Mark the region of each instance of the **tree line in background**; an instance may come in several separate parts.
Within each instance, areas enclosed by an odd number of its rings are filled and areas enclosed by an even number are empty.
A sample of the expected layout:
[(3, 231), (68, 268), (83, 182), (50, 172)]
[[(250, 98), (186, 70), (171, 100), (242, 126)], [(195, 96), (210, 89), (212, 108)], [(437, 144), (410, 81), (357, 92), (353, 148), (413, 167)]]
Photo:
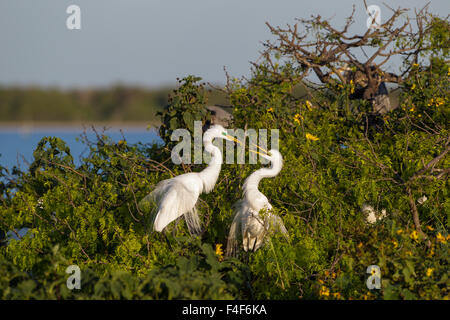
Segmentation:
[[(120, 86), (104, 89), (91, 89), (69, 90), (38, 88), (12, 88), (0, 87), (0, 123), (5, 122), (81, 122), (85, 121), (102, 122), (145, 122), (155, 125), (159, 124), (159, 119), (155, 113), (162, 111), (168, 102), (168, 95), (174, 88), (149, 89)], [(226, 97), (216, 89), (207, 92), (210, 103), (227, 104)]]

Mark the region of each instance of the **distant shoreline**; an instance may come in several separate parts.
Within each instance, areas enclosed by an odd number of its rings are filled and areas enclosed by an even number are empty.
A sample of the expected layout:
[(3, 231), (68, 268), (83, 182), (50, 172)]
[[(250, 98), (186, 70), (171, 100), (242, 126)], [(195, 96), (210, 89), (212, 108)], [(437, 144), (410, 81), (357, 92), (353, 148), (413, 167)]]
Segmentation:
[(127, 121), (123, 122), (113, 121), (98, 122), (94, 121), (72, 122), (68, 122), (58, 121), (50, 122), (39, 121), (35, 122), (31, 121), (20, 121), (14, 122), (10, 121), (0, 122), (0, 131), (19, 131), (24, 132), (39, 131), (43, 130), (48, 131), (69, 131), (91, 129), (93, 125), (98, 130), (105, 128), (116, 130), (121, 129), (128, 131), (157, 130), (160, 124), (155, 122), (143, 122)]

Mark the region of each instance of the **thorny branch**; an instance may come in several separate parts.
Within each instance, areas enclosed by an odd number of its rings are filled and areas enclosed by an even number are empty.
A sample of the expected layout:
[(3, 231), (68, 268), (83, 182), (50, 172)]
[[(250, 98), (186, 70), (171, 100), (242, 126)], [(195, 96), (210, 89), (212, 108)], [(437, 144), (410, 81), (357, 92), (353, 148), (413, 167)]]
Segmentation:
[[(408, 75), (409, 68), (400, 74), (388, 72), (383, 68), (390, 59), (396, 56), (402, 56), (412, 64), (418, 62), (419, 54), (431, 48), (423, 40), (431, 31), (427, 27), (430, 16), (427, 11), (428, 3), (420, 10), (414, 12), (415, 17), (411, 18), (406, 15), (407, 9), (393, 9), (388, 7), (392, 12), (391, 16), (377, 28), (368, 28), (366, 32), (360, 35), (350, 33), (350, 28), (354, 22), (355, 5), (343, 28), (332, 27), (328, 19), (323, 18), (319, 15), (313, 16), (309, 19), (297, 19), (305, 29), (302, 33), (298, 23), (284, 27), (275, 27), (266, 22), (271, 32), (276, 38), (275, 42), (268, 41), (264, 43), (266, 49), (262, 54), (269, 65), (273, 65), (270, 58), (278, 55), (288, 59), (302, 70), (301, 78), (305, 77), (312, 72), (318, 79), (322, 85), (348, 84), (352, 81), (359, 85), (353, 97), (368, 100), (373, 99), (381, 83), (386, 82), (401, 84)], [(365, 60), (357, 57), (355, 49), (362, 50), (366, 56)], [(371, 51), (370, 56), (366, 53)], [(399, 20), (404, 17), (403, 22)]]

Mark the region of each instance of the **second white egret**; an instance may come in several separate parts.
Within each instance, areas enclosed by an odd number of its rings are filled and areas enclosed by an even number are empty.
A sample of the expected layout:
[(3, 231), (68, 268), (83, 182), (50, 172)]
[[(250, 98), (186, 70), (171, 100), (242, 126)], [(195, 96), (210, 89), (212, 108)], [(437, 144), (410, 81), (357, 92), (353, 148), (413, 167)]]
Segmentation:
[(242, 243), (245, 251), (255, 251), (260, 248), (263, 244), (267, 234), (271, 231), (278, 231), (287, 236), (287, 231), (280, 217), (272, 213), (272, 207), (265, 195), (258, 190), (258, 186), (261, 179), (266, 178), (275, 177), (281, 170), (283, 163), (281, 154), (276, 150), (272, 149), (266, 155), (255, 151), (251, 151), (259, 154), (271, 162), (271, 168), (262, 168), (256, 171), (247, 178), (243, 185), (243, 198), (235, 204), (235, 216), (231, 225), (227, 243), (226, 256), (232, 256), (236, 254), (239, 244), (239, 238), (242, 237)]

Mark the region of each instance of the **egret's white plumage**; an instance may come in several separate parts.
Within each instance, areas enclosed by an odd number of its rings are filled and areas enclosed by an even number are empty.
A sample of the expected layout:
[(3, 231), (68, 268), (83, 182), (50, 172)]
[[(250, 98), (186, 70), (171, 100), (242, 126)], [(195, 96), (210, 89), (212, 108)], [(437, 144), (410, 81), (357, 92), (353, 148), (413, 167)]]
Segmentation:
[(281, 232), (287, 236), (287, 231), (280, 217), (272, 213), (272, 207), (265, 195), (261, 193), (258, 189), (259, 182), (264, 178), (274, 177), (281, 171), (282, 165), (282, 155), (276, 150), (270, 150), (268, 155), (261, 155), (271, 162), (271, 168), (262, 168), (256, 171), (245, 180), (243, 187), (243, 198), (236, 203), (234, 207), (235, 215), (230, 230), (228, 238), (226, 255), (230, 256), (235, 255), (237, 249), (239, 245), (239, 238), (242, 237), (243, 247), (245, 251), (254, 251), (258, 249), (263, 245), (265, 237), (271, 230)]
[(148, 203), (154, 202), (157, 206), (156, 213), (153, 223), (153, 230), (160, 232), (171, 222), (184, 215), (189, 230), (191, 234), (199, 234), (201, 230), (200, 220), (195, 206), (200, 194), (211, 192), (218, 178), (223, 160), (221, 151), (218, 147), (214, 146), (212, 142), (214, 138), (219, 138), (236, 141), (235, 138), (228, 135), (223, 127), (219, 125), (214, 125), (204, 133), (203, 140), (205, 150), (211, 154), (211, 160), (208, 166), (203, 171), (199, 172), (183, 174), (179, 176), (159, 182), (151, 193), (141, 200), (140, 205), (142, 207)]
[(375, 224), (376, 222), (381, 220), (385, 218), (387, 216), (387, 212), (386, 209), (382, 209), (381, 212), (377, 212), (372, 206), (366, 203), (364, 203), (362, 207), (362, 211), (366, 216), (365, 218), (367, 223), (371, 224)]

